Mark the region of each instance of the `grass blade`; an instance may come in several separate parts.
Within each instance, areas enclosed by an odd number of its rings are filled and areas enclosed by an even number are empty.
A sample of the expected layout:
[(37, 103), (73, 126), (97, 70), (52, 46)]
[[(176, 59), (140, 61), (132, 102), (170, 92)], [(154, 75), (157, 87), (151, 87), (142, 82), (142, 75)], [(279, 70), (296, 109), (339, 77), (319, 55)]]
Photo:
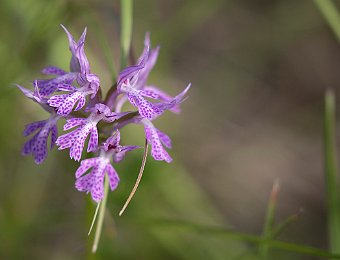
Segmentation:
[[(272, 248), (307, 255), (325, 258), (334, 259), (340, 259), (340, 254), (333, 254), (327, 251), (313, 247), (304, 245), (295, 244), (277, 240), (269, 240), (265, 241), (263, 237), (258, 236), (227, 229), (223, 227), (203, 225), (185, 221), (179, 220), (152, 219), (152, 220), (142, 222), (141, 225), (143, 227), (147, 226), (158, 227), (162, 228), (164, 230), (168, 229), (172, 231), (175, 229), (173, 228), (181, 228), (184, 231), (196, 232), (202, 235), (209, 235), (226, 237), (241, 241), (248, 242), (255, 245), (259, 245), (265, 243)], [(176, 233), (180, 230), (176, 229)]]
[(326, 189), (327, 195), (328, 217), (328, 225), (329, 239), (330, 247), (333, 253), (340, 253), (340, 214), (338, 194), (337, 175), (336, 153), (335, 122), (335, 94), (331, 89), (327, 89), (325, 96), (325, 103), (324, 126), (324, 135), (325, 157), (325, 169)]
[[(275, 180), (272, 189), (267, 209), (263, 231), (262, 236), (264, 240), (265, 241), (271, 238), (272, 231), (274, 220), (277, 201), (277, 196), (279, 188), (279, 184), (278, 180)], [(261, 258), (265, 260), (268, 256), (269, 247), (268, 243), (264, 243), (259, 245), (259, 253)]]
[(107, 174), (105, 177), (104, 184), (104, 197), (102, 201), (100, 206), (98, 219), (94, 241), (92, 248), (92, 252), (95, 253), (97, 250), (100, 238), (103, 225), (104, 217), (106, 208), (106, 204), (108, 196), (109, 188), (109, 182)]
[(333, 31), (339, 41), (340, 41), (340, 16), (336, 6), (335, 5), (331, 0), (314, 0), (315, 3)]

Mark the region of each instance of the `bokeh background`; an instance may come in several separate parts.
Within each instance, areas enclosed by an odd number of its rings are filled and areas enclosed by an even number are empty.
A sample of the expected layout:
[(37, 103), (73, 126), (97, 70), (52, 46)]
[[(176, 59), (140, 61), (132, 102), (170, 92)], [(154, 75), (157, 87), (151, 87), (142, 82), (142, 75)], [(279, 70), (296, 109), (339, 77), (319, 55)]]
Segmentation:
[[(156, 122), (157, 126), (173, 138), (174, 147), (170, 152), (174, 159), (174, 163), (156, 162), (149, 157), (141, 186), (123, 217), (117, 215), (133, 185), (141, 163), (142, 151), (134, 151), (116, 168), (121, 178), (119, 188), (110, 194), (102, 238), (96, 256), (88, 254), (94, 236), (86, 237), (94, 207), (85, 194), (77, 192), (74, 187), (74, 173), (79, 163), (69, 160), (67, 151), (52, 150), (43, 165), (37, 166), (31, 157), (21, 157), (21, 148), (25, 140), (22, 134), (24, 125), (33, 121), (45, 119), (46, 115), (37, 105), (24, 97), (12, 84), (18, 83), (29, 88), (31, 80), (41, 77), (40, 70), (47, 65), (57, 65), (67, 70), (70, 57), (66, 36), (58, 24), (63, 23), (78, 38), (84, 26), (88, 27), (86, 49), (93, 72), (99, 75), (105, 92), (114, 78), (112, 67), (119, 68), (120, 1), (40, 0), (1, 0), (0, 5), (0, 127), (0, 259), (257, 259), (256, 246), (229, 238), (187, 229), (174, 225), (168, 225), (165, 220), (178, 220), (207, 225), (226, 227), (257, 235), (261, 234), (269, 196), (274, 180), (278, 179), (280, 184), (277, 205), (276, 223), (303, 210), (298, 220), (286, 228), (279, 238), (285, 241), (327, 249), (326, 216), (323, 158), (322, 130), (324, 90), (329, 86), (337, 90), (340, 83), (340, 46), (312, 0), (220, 0), (206, 1), (186, 0), (158, 1), (152, 0), (134, 1), (133, 54), (138, 56), (142, 49), (145, 31), (150, 31), (153, 45), (161, 44), (161, 53), (157, 64), (148, 81), (175, 95), (192, 81), (192, 88), (179, 116), (168, 113)], [(143, 145), (143, 129), (138, 125), (122, 131), (123, 143)], [(278, 250), (272, 250), (270, 255), (276, 259), (319, 259)]]

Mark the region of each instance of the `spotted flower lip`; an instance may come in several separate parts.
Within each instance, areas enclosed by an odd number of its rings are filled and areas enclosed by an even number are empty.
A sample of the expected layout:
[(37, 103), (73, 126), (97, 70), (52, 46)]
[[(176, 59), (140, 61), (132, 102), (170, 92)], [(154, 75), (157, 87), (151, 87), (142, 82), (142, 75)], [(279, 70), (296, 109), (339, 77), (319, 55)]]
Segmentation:
[(102, 104), (96, 104), (92, 111), (91, 115), (87, 118), (74, 118), (68, 119), (64, 127), (64, 131), (68, 130), (78, 126), (78, 128), (59, 137), (56, 142), (59, 147), (59, 150), (70, 148), (70, 158), (79, 161), (88, 135), (90, 134), (90, 137), (88, 145), (87, 152), (93, 152), (97, 150), (98, 144), (98, 133), (97, 126), (98, 122), (102, 120), (108, 122), (113, 122), (121, 117), (127, 113), (116, 113), (111, 111), (106, 105)]
[[(82, 161), (80, 166), (77, 170), (75, 174), (76, 178), (76, 182), (75, 185), (76, 189), (82, 192), (90, 193), (93, 200), (98, 203), (103, 199), (104, 193), (104, 181), (105, 173), (107, 173), (109, 180), (110, 188), (112, 191), (116, 189), (119, 183), (119, 177), (116, 171), (110, 163), (109, 159), (104, 155), (100, 154), (102, 156), (94, 158), (86, 159)], [(92, 170), (86, 174), (86, 173), (90, 169)]]
[(71, 113), (75, 105), (76, 105), (74, 111), (77, 111), (81, 109), (85, 106), (86, 100), (86, 96), (93, 93), (91, 90), (86, 87), (80, 88), (76, 88), (71, 85), (65, 84), (60, 84), (58, 89), (66, 92), (70, 92), (71, 93), (55, 95), (51, 97), (48, 101), (48, 103), (51, 107), (55, 107), (57, 109), (57, 113), (60, 115), (64, 115), (65, 116)]
[(168, 153), (163, 146), (163, 145), (168, 148), (172, 148), (172, 143), (170, 137), (155, 127), (151, 121), (147, 119), (143, 118), (140, 122), (144, 125), (144, 127), (146, 138), (148, 142), (151, 146), (151, 153), (152, 157), (156, 160), (162, 161), (163, 160), (169, 163), (173, 160), (172, 159)]
[[(99, 157), (88, 159), (83, 160), (80, 166), (76, 172), (76, 182), (75, 187), (80, 191), (86, 192), (90, 192), (93, 200), (97, 202), (101, 201), (104, 195), (103, 181), (104, 181), (105, 174), (106, 172), (109, 178), (110, 188), (112, 191), (116, 189), (119, 183), (119, 179), (118, 175), (116, 171), (109, 161), (112, 156), (115, 163), (120, 162), (125, 156), (128, 151), (135, 150), (139, 146), (120, 146), (120, 134), (118, 130), (113, 135), (106, 140), (103, 145)], [(90, 173), (85, 173), (91, 168)]]
[(58, 134), (58, 129), (56, 124), (60, 117), (55, 114), (52, 114), (49, 119), (35, 122), (26, 125), (24, 132), (24, 136), (27, 136), (35, 132), (37, 133), (29, 140), (25, 143), (22, 150), (22, 154), (25, 155), (32, 154), (36, 163), (40, 164), (46, 159), (48, 152), (47, 145), (48, 137), (51, 136), (51, 141), (50, 150), (54, 147)]

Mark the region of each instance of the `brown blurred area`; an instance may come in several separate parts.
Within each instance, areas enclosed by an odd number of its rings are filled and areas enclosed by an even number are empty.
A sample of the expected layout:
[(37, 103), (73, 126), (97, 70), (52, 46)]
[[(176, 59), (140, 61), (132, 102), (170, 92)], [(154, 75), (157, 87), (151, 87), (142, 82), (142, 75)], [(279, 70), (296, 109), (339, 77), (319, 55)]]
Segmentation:
[(326, 247), (327, 243), (325, 228), (325, 190), (323, 160), (323, 101), (325, 88), (334, 88), (338, 94), (340, 57), (339, 45), (311, 1), (226, 1), (214, 10), (214, 15), (204, 21), (183, 40), (173, 59), (173, 71), (183, 80), (189, 78), (193, 83), (191, 98), (185, 105), (185, 112), (181, 119), (183, 125), (179, 133), (181, 143), (177, 151), (182, 154), (190, 173), (196, 177), (228, 221), (241, 230), (253, 232), (261, 231), (269, 193), (275, 179), (279, 179), (280, 187), (278, 203), (278, 220), (304, 209), (300, 220), (287, 230), (285, 234), (300, 234), (293, 239), (297, 242)]
[[(340, 58), (339, 45), (316, 8), (311, 1), (225, 1), (215, 2), (215, 6), (199, 1), (196, 5), (197, 10), (177, 11), (183, 2), (179, 1), (170, 5), (159, 4), (160, 16), (157, 27), (161, 35), (174, 32), (179, 27), (178, 35), (168, 43), (167, 39), (161, 40), (162, 52), (168, 53), (173, 77), (185, 84), (189, 79), (193, 84), (190, 97), (184, 106), (175, 152), (192, 176), (196, 178), (228, 222), (241, 230), (253, 232), (261, 231), (268, 198), (274, 180), (279, 179), (280, 187), (278, 203), (278, 221), (303, 209), (301, 219), (286, 231), (287, 236), (300, 234), (293, 239), (297, 242), (326, 247), (327, 243), (325, 228), (325, 192), (323, 160), (323, 102), (325, 88), (334, 88), (338, 94)], [(203, 13), (210, 10), (209, 17), (197, 14), (199, 9)], [(189, 24), (191, 19), (197, 19), (200, 23), (193, 25)], [(171, 32), (167, 32), (169, 23)]]

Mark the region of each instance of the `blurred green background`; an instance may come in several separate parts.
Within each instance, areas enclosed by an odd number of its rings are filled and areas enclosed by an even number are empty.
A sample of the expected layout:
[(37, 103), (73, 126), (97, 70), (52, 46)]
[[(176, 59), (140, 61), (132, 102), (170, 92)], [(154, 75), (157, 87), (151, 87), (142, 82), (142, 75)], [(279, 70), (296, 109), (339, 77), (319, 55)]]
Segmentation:
[[(163, 1), (147, 0), (134, 2), (133, 53), (138, 56), (142, 48), (145, 31), (150, 31), (153, 46), (161, 45), (159, 60), (148, 81), (175, 95), (191, 81), (192, 88), (179, 116), (168, 113), (156, 122), (156, 126), (173, 138), (174, 148), (169, 152), (175, 161), (170, 164), (148, 160), (141, 185), (130, 206), (122, 217), (117, 216), (134, 183), (142, 159), (142, 151), (133, 152), (120, 164), (115, 166), (122, 180), (118, 189), (110, 195), (103, 233), (97, 254), (92, 257), (89, 251), (94, 236), (86, 237), (95, 207), (85, 194), (77, 192), (74, 187), (74, 173), (79, 164), (67, 158), (68, 152), (53, 150), (43, 165), (37, 166), (31, 157), (21, 157), (21, 148), (25, 140), (22, 134), (25, 124), (46, 118), (46, 114), (33, 102), (27, 99), (11, 84), (16, 83), (29, 87), (32, 80), (41, 77), (40, 70), (47, 65), (57, 65), (67, 70), (70, 56), (66, 37), (59, 24), (64, 24), (76, 38), (86, 25), (88, 29), (86, 49), (93, 73), (99, 74), (104, 93), (112, 83), (112, 61), (115, 68), (119, 65), (119, 45), (120, 11), (119, 1), (41, 0), (0, 0), (0, 58), (1, 68), (0, 87), (0, 259), (257, 259), (257, 246), (243, 241), (189, 229), (179, 225), (168, 225), (166, 220), (183, 221), (210, 226), (230, 227), (238, 231), (261, 235), (269, 196), (274, 180), (279, 178), (280, 184), (277, 205), (276, 221), (280, 222), (303, 209), (302, 216), (279, 236), (281, 240), (327, 249), (326, 217), (322, 137), (323, 95), (326, 87), (338, 88), (340, 81), (340, 50), (338, 42), (311, 0), (263, 0)], [(122, 132), (122, 143), (143, 145), (143, 128), (133, 125)], [(272, 248), (269, 259), (319, 259)]]

